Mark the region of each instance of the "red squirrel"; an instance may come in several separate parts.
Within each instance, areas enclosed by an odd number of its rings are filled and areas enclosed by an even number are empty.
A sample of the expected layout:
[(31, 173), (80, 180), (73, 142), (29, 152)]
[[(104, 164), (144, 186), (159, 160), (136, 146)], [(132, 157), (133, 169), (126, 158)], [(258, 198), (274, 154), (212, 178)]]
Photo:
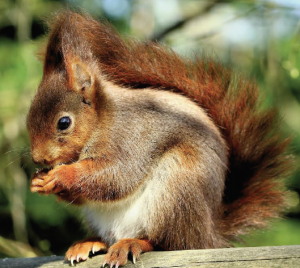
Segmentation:
[(221, 64), (207, 57), (192, 60), (183, 58), (165, 46), (152, 42), (142, 42), (128, 38), (122, 39), (110, 25), (99, 22), (87, 15), (67, 10), (56, 14), (50, 24), (49, 39), (45, 50), (42, 81), (32, 102), (27, 119), (27, 126), (30, 138), (33, 162), (47, 167), (35, 173), (31, 181), (31, 191), (43, 194), (56, 194), (59, 198), (81, 207), (84, 220), (93, 236), (74, 244), (66, 253), (66, 259), (72, 262), (86, 260), (91, 252), (106, 251), (103, 266), (118, 267), (126, 264), (128, 255), (132, 256), (134, 263), (142, 252), (152, 251), (156, 248), (164, 250), (178, 250), (229, 247), (233, 241), (253, 228), (264, 227), (269, 219), (279, 217), (286, 206), (286, 192), (282, 186), (282, 178), (287, 176), (291, 168), (291, 158), (287, 153), (288, 139), (283, 138), (278, 129), (280, 121), (276, 109), (261, 109), (256, 83), (240, 77)]

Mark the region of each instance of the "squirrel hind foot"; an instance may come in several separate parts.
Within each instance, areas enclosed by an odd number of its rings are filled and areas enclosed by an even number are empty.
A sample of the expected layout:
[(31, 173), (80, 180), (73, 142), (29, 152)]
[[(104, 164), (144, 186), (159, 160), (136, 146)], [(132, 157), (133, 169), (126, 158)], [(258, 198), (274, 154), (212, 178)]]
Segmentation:
[(139, 257), (142, 252), (146, 252), (151, 251), (153, 250), (153, 246), (148, 240), (136, 239), (122, 239), (110, 247), (107, 254), (105, 255), (104, 260), (102, 267), (109, 265), (109, 267), (113, 267), (118, 268), (119, 266), (123, 266), (127, 263), (128, 257), (130, 253), (134, 264)]
[(94, 254), (97, 252), (102, 250), (105, 251), (107, 250), (107, 245), (98, 238), (91, 237), (74, 243), (68, 250), (65, 255), (65, 259), (71, 262), (72, 267), (73, 266), (75, 261), (77, 262), (84, 261), (88, 258), (90, 253)]

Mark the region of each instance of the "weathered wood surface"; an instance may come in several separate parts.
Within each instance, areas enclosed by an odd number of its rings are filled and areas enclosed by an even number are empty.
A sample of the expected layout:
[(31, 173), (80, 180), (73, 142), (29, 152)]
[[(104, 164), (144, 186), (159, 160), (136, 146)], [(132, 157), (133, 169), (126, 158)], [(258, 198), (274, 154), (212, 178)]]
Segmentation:
[[(252, 267), (295, 267), (300, 268), (300, 245), (298, 246), (261, 247), (251, 248), (237, 248), (221, 249), (199, 250), (180, 251), (160, 252), (152, 252), (143, 254), (135, 265), (130, 260), (125, 267), (130, 268), (173, 267), (200, 267), (204, 268), (211, 267), (241, 267), (245, 268)], [(0, 268), (15, 268), (19, 267), (26, 268), (55, 268), (59, 267), (66, 268), (71, 266), (69, 262), (64, 261), (63, 257), (59, 256), (53, 256), (51, 257), (25, 258), (20, 258), (12, 259), (8, 258), (4, 259), (0, 259)], [(103, 259), (103, 255), (97, 255), (84, 262), (76, 263), (74, 267), (81, 268), (101, 267)]]

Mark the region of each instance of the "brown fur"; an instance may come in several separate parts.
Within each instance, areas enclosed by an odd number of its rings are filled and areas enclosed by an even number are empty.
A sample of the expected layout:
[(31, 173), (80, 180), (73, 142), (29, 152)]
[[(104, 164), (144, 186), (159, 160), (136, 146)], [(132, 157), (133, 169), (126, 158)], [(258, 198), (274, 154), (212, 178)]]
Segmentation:
[[(153, 180), (157, 180), (157, 186), (153, 188), (153, 200), (147, 200), (147, 206), (152, 208), (144, 222), (148, 223), (137, 237), (122, 237), (147, 239), (154, 246), (158, 246), (167, 250), (199, 248), (211, 248), (227, 246), (240, 234), (244, 234), (250, 229), (264, 226), (268, 219), (278, 217), (285, 206), (285, 196), (280, 180), (290, 172), (291, 158), (285, 153), (289, 141), (282, 138), (278, 130), (280, 124), (276, 110), (261, 110), (258, 98), (258, 90), (256, 84), (238, 77), (220, 64), (209, 58), (190, 60), (180, 57), (171, 50), (156, 43), (135, 41), (130, 39), (122, 40), (109, 25), (99, 23), (86, 15), (66, 11), (54, 16), (45, 56), (43, 79), (29, 112), (27, 124), (31, 139), (33, 160), (56, 168), (45, 174), (37, 174), (32, 181), (32, 190), (44, 193), (56, 193), (66, 200), (81, 204), (89, 202), (112, 203), (143, 195), (145, 187)], [(68, 111), (75, 119), (75, 127), (63, 133), (57, 132), (56, 127), (59, 111)], [(106, 259), (109, 264), (114, 262), (111, 256)], [(100, 237), (105, 243), (106, 237)], [(91, 230), (96, 227), (90, 224)]]

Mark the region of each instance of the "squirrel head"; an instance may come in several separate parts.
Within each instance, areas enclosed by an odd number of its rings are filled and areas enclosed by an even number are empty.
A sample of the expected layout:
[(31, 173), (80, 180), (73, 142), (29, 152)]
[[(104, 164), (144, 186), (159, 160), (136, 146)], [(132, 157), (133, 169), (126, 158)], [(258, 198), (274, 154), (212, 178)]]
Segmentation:
[(99, 124), (99, 117), (103, 112), (103, 103), (104, 97), (101, 88), (98, 64), (93, 55), (90, 45), (81, 37), (76, 25), (81, 16), (70, 16), (69, 11), (63, 15), (59, 15), (50, 32), (44, 56), (44, 64), (42, 81), (32, 102), (30, 110), (27, 119), (27, 126), (30, 138), (32, 158), (35, 163), (45, 165), (52, 167), (59, 164), (64, 164), (77, 161), (82, 150)]
[[(113, 58), (115, 49), (110, 49), (107, 43), (111, 44), (112, 35), (107, 34), (108, 27), (99, 28), (98, 23), (71, 12), (67, 11), (55, 17), (52, 26), (50, 21), (50, 31), (47, 45), (43, 56), (44, 64), (42, 81), (34, 98), (27, 119), (27, 126), (31, 143), (31, 149), (33, 161), (39, 164), (45, 164), (49, 166), (76, 161), (84, 146), (91, 136), (95, 128), (100, 128), (99, 116), (104, 116), (106, 110), (109, 106), (106, 102), (104, 91), (104, 80), (101, 73), (98, 53), (94, 52), (95, 48), (103, 48), (103, 57), (107, 60)], [(95, 39), (95, 32), (101, 36), (101, 40)], [(83, 32), (88, 36), (83, 38)], [(88, 29), (92, 28), (93, 30), (83, 30)]]
[(97, 125), (97, 95), (97, 88), (101, 87), (97, 82), (88, 65), (73, 58), (69, 58), (67, 62), (65, 57), (63, 68), (58, 68), (45, 72), (41, 83), (31, 105), (27, 119), (27, 126), (30, 138), (32, 158), (35, 163), (45, 165), (52, 167), (59, 164), (64, 164), (77, 161), (81, 151)]

